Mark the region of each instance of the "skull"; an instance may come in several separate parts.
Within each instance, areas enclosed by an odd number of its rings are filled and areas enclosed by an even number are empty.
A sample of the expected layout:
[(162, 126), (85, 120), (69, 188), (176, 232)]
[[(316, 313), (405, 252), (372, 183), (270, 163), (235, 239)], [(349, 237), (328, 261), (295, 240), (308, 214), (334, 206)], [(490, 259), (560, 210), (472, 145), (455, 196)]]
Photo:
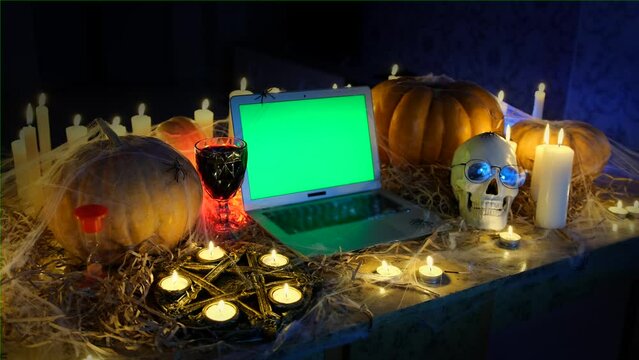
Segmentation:
[[(515, 152), (504, 138), (492, 132), (486, 132), (473, 137), (462, 144), (456, 149), (452, 162), (451, 177), (451, 184), (458, 202), (461, 215), (469, 225), (480, 229), (501, 230), (506, 226), (508, 215), (512, 202), (518, 193), (518, 187), (521, 178), (518, 170)], [(513, 177), (513, 168), (502, 169), (507, 165), (513, 166), (517, 175), (517, 186), (505, 186), (503, 181)], [(484, 181), (470, 181), (475, 178), (487, 179)]]

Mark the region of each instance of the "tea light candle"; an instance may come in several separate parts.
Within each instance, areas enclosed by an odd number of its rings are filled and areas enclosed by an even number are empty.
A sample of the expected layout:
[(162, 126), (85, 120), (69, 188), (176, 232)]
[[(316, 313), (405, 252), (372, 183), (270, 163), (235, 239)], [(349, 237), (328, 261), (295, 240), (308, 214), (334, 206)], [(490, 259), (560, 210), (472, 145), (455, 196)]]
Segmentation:
[(165, 277), (159, 281), (159, 285), (161, 289), (168, 293), (172, 295), (178, 295), (184, 292), (190, 285), (191, 281), (187, 278), (181, 275), (174, 269), (172, 275)]
[(505, 134), (505, 138), (507, 142), (508, 142), (514, 153), (516, 153), (517, 147), (517, 143), (513, 141), (509, 140), (511, 139), (511, 126), (509, 125), (506, 126)]
[(46, 96), (44, 93), (40, 93), (38, 101), (38, 105), (36, 108), (36, 114), (37, 128), (39, 147), (40, 152), (43, 153), (49, 152), (51, 149), (50, 131), (49, 118), (49, 113), (48, 109), (45, 105), (46, 101)]
[(289, 286), (286, 282), (283, 286), (277, 286), (273, 288), (269, 291), (269, 297), (272, 302), (276, 305), (282, 307), (291, 307), (300, 304), (302, 299), (302, 292), (298, 289), (294, 287)]
[(399, 68), (398, 65), (399, 64), (393, 64), (391, 69), (391, 73), (388, 77), (388, 80), (395, 80), (399, 78), (400, 77), (395, 75), (397, 74)]
[(138, 108), (138, 115), (131, 117), (132, 129), (132, 133), (135, 135), (140, 135), (144, 136), (148, 135), (151, 131), (151, 126), (152, 122), (150, 116), (144, 114), (147, 106), (143, 103), (141, 103)]
[(442, 279), (443, 271), (440, 267), (434, 266), (434, 262), (432, 256), (427, 256), (427, 264), (420, 267), (418, 271), (421, 279), (425, 282), (430, 283), (440, 283)]
[(386, 261), (382, 261), (380, 266), (376, 269), (376, 271), (379, 275), (390, 278), (399, 276), (402, 272), (399, 268), (390, 264)]
[(279, 268), (285, 266), (289, 263), (289, 259), (285, 255), (279, 254), (274, 248), (270, 254), (266, 254), (261, 256), (259, 260), (261, 264), (271, 268)]
[(545, 90), (546, 86), (543, 82), (538, 85), (538, 90), (534, 93), (535, 98), (534, 105), (532, 113), (532, 117), (540, 119), (542, 119), (545, 99)]
[(209, 241), (207, 248), (201, 250), (197, 253), (197, 257), (200, 262), (207, 263), (216, 262), (223, 258), (226, 254), (225, 250), (218, 246), (214, 245), (213, 241)]
[(210, 103), (208, 99), (204, 99), (202, 102), (201, 109), (196, 110), (194, 113), (194, 121), (198, 126), (207, 138), (213, 137), (214, 121), (214, 113), (209, 109)]
[(127, 132), (126, 127), (122, 125), (121, 124), (121, 117), (119, 116), (114, 116), (110, 125), (109, 125), (112, 130), (119, 136), (126, 136)]
[(505, 116), (507, 114), (508, 108), (508, 104), (504, 102), (505, 97), (505, 93), (504, 90), (500, 90), (498, 93), (497, 98), (499, 104), (502, 112)]
[(609, 207), (608, 210), (609, 211), (617, 216), (621, 218), (625, 218), (629, 211), (625, 208), (624, 208), (621, 200), (618, 200), (616, 206), (612, 207)]
[(519, 247), (521, 236), (518, 234), (513, 232), (513, 228), (509, 224), (507, 232), (501, 232), (499, 233), (500, 239), (500, 244), (505, 247), (510, 248), (515, 248)]
[(76, 114), (73, 119), (73, 126), (67, 127), (66, 130), (67, 143), (73, 143), (78, 141), (87, 135), (87, 127), (80, 125), (82, 118), (80, 114)]
[(639, 215), (639, 200), (635, 200), (633, 206), (628, 206), (625, 208), (628, 212), (628, 213), (634, 217), (638, 217)]
[(237, 306), (230, 302), (226, 302), (223, 300), (218, 301), (220, 302), (209, 304), (203, 308), (203, 313), (207, 320), (211, 321), (216, 324), (220, 325), (224, 324), (228, 324), (236, 320), (239, 316), (239, 312)]

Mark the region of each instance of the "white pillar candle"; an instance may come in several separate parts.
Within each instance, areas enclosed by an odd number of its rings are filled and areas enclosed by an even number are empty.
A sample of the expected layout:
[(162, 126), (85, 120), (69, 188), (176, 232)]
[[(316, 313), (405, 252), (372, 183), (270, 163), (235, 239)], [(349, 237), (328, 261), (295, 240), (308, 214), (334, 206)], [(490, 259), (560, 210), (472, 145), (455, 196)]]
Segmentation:
[(151, 123), (152, 125), (151, 117), (145, 114), (146, 106), (143, 102), (138, 107), (138, 115), (131, 116), (132, 130), (132, 134), (136, 135), (145, 136), (149, 135), (151, 131)]
[(502, 112), (505, 116), (507, 114), (508, 108), (508, 104), (504, 101), (505, 97), (505, 93), (504, 90), (500, 90), (498, 93), (497, 98), (499, 104)]
[[(229, 99), (235, 96), (252, 94), (252, 92), (247, 90), (246, 91), (247, 85), (247, 81), (246, 77), (242, 77), (240, 81), (240, 88), (241, 89), (232, 91), (229, 95)], [(230, 109), (230, 102), (229, 104), (229, 114), (227, 120), (228, 118), (228, 135), (229, 137), (233, 137), (232, 117)]]
[(609, 211), (614, 214), (618, 217), (621, 218), (625, 218), (629, 211), (625, 208), (624, 209), (623, 204), (621, 200), (618, 200), (615, 207), (609, 207), (608, 210)]
[(289, 258), (284, 255), (276, 253), (278, 252), (274, 249), (268, 254), (262, 255), (259, 260), (261, 264), (271, 268), (279, 268), (284, 266), (289, 263)]
[(208, 109), (210, 104), (208, 99), (204, 99), (202, 102), (201, 109), (196, 110), (194, 113), (194, 120), (207, 139), (208, 138), (213, 137), (214, 123), (214, 113)]
[(125, 136), (127, 135), (127, 131), (125, 126), (121, 125), (121, 117), (119, 116), (115, 116), (112, 120), (111, 124), (109, 124), (110, 128), (119, 136)]
[(398, 68), (399, 70), (398, 64), (393, 64), (391, 68), (391, 74), (388, 76), (388, 80), (395, 80), (399, 78), (399, 76), (397, 76)]
[(628, 206), (625, 208), (628, 212), (630, 214), (634, 217), (638, 217), (639, 215), (639, 200), (635, 200), (633, 204), (633, 206)]
[(516, 154), (517, 148), (517, 143), (513, 141), (511, 141), (511, 126), (509, 125), (507, 125), (505, 131), (505, 137), (506, 141), (507, 141), (515, 154)]
[(34, 115), (33, 107), (29, 103), (26, 112), (26, 118), (27, 126), (22, 128), (20, 136), (24, 142), (27, 160), (25, 173), (27, 178), (25, 186), (26, 191), (22, 200), (26, 200), (30, 208), (29, 212), (38, 210), (42, 203), (42, 189), (38, 186), (36, 184), (39, 179), (41, 174), (40, 161), (38, 149), (36, 128), (32, 126)]
[(15, 181), (17, 189), (18, 196), (23, 199), (25, 198), (25, 188), (29, 185), (29, 181), (27, 167), (27, 155), (26, 146), (24, 140), (22, 136), (18, 137), (20, 138), (11, 143), (12, 154), (13, 158), (16, 179)]
[(82, 119), (80, 114), (76, 114), (73, 119), (73, 126), (67, 127), (66, 132), (67, 142), (70, 144), (79, 141), (83, 138), (87, 136), (88, 131), (85, 126), (80, 125)]
[(377, 274), (378, 274), (384, 277), (392, 278), (400, 276), (403, 272), (397, 267), (388, 263), (386, 260), (382, 261), (380, 266), (376, 269)]
[(542, 119), (543, 117), (543, 113), (545, 98), (545, 89), (546, 87), (544, 83), (540, 83), (538, 86), (538, 90), (535, 92), (534, 97), (535, 97), (533, 110), (532, 115), (532, 117)]
[(428, 283), (440, 283), (442, 279), (443, 271), (440, 267), (434, 266), (434, 262), (432, 257), (428, 255), (427, 260), (427, 264), (422, 266), (418, 269), (419, 275), (421, 280)]
[(544, 150), (549, 147), (550, 131), (549, 124), (546, 124), (543, 139), (543, 143), (536, 146), (535, 151), (535, 156), (533, 164), (532, 176), (531, 183), (531, 194), (535, 202), (538, 198), (539, 186), (539, 181), (541, 177), (546, 175), (542, 169), (542, 165), (545, 164), (543, 158)]
[[(33, 122), (33, 106), (29, 103), (27, 107), (26, 114), (26, 119), (27, 125), (21, 129), (21, 135), (24, 139), (26, 150), (27, 159), (29, 162), (34, 161), (39, 159), (37, 136), (36, 128), (32, 126)], [(38, 173), (39, 171), (39, 165), (38, 167)]]
[(548, 147), (544, 149), (542, 175), (539, 179), (539, 191), (535, 219), (536, 225), (542, 228), (551, 229), (561, 228), (565, 226), (567, 213), (574, 155), (574, 151), (570, 147), (562, 145), (564, 134), (563, 129), (560, 129), (558, 137), (558, 144)]
[(36, 114), (37, 128), (39, 148), (41, 155), (51, 150), (50, 128), (49, 119), (49, 112), (47, 106), (45, 106), (46, 100), (46, 95), (43, 93), (39, 95), (38, 105), (36, 108)]

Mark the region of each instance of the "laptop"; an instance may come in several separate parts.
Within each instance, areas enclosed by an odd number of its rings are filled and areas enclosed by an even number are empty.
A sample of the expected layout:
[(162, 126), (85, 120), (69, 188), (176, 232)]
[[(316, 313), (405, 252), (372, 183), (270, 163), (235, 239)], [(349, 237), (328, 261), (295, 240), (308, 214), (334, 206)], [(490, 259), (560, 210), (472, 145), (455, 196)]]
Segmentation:
[(328, 254), (364, 248), (378, 243), (415, 238), (431, 233), (438, 220), (437, 216), (381, 188), (381, 176), (370, 90), (367, 86), (348, 88), (235, 96), (230, 99), (232, 124), (235, 136), (246, 140), (248, 148), (248, 164), (242, 187), (243, 204), (247, 213), (271, 235), (299, 253), (306, 255)]

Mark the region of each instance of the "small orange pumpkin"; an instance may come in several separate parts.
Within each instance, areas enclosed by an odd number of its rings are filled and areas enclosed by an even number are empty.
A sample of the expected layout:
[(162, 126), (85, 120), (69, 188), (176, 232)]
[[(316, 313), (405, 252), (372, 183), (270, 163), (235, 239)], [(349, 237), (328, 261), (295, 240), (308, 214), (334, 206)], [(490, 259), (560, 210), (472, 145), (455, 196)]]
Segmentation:
[[(48, 225), (58, 242), (71, 254), (84, 260), (90, 255), (105, 264), (115, 261), (127, 250), (148, 239), (159, 245), (171, 249), (191, 230), (199, 216), (203, 193), (198, 173), (189, 161), (167, 144), (153, 137), (130, 136), (118, 137), (103, 121), (101, 127), (110, 140), (97, 140), (81, 146), (66, 159), (60, 161), (49, 175), (45, 192), (49, 201), (43, 214), (49, 214)], [(108, 211), (97, 239), (91, 234), (84, 234), (76, 217), (75, 209), (90, 204), (97, 204), (106, 207)]]
[(372, 88), (372, 96), (381, 161), (399, 164), (407, 162), (413, 164), (436, 164), (449, 165), (454, 153), (458, 146), (473, 136), (485, 132), (503, 132), (503, 115), (497, 101), (493, 95), (479, 86), (470, 82), (454, 81), (442, 76), (426, 76), (422, 77), (402, 77), (398, 79), (385, 81)]
[(156, 135), (157, 137), (170, 145), (186, 157), (187, 157), (192, 164), (195, 164), (195, 159), (194, 146), (196, 142), (206, 137), (195, 123), (189, 118), (181, 116), (176, 116), (159, 124), (156, 130)]
[(575, 152), (573, 164), (573, 177), (581, 175), (595, 177), (600, 174), (611, 155), (611, 146), (605, 134), (593, 126), (584, 122), (568, 120), (558, 121), (547, 121), (536, 119), (528, 119), (516, 123), (511, 130), (511, 139), (517, 143), (517, 154), (518, 164), (528, 170), (532, 171), (533, 167), (536, 146), (543, 143), (543, 137), (546, 125), (550, 124), (550, 144), (556, 144), (559, 130), (564, 128), (564, 137), (563, 144), (571, 147)]

